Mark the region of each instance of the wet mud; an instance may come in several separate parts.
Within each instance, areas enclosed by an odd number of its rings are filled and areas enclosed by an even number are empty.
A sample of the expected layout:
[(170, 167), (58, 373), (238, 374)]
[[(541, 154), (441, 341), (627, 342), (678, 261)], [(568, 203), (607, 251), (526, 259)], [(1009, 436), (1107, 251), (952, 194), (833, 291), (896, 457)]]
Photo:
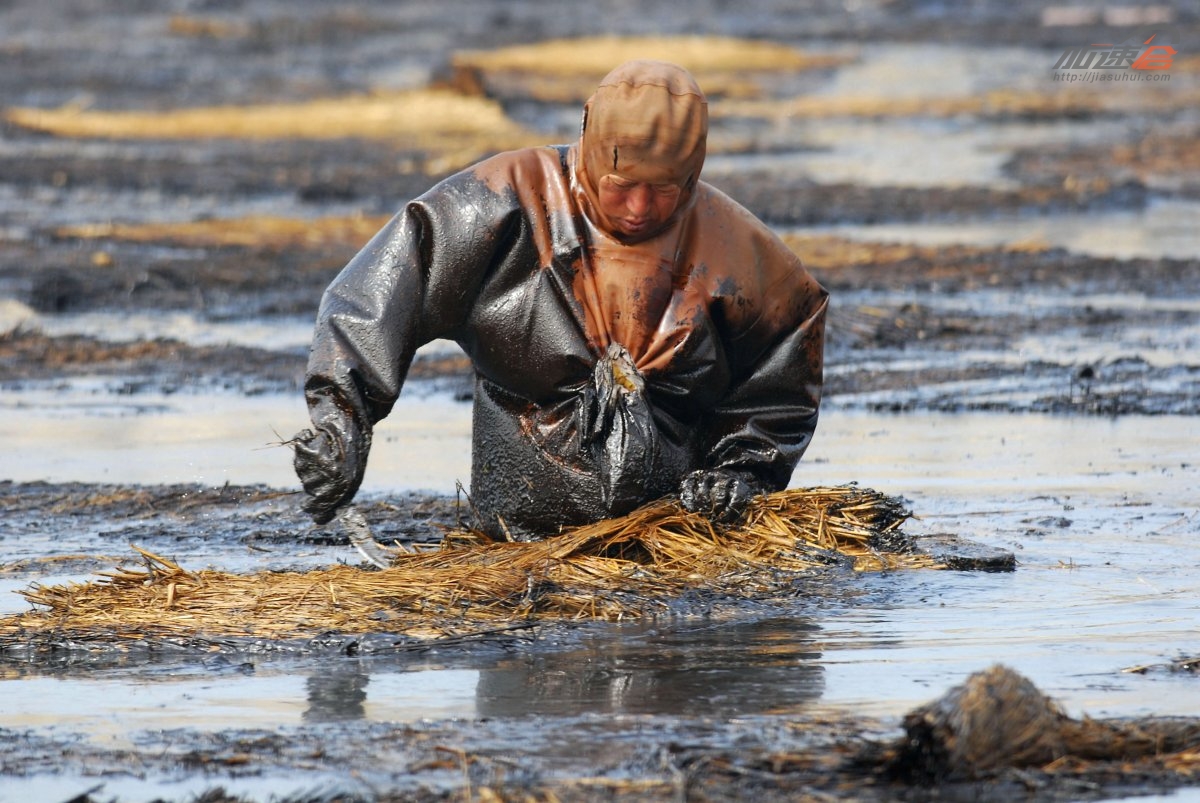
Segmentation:
[[(840, 368), (827, 377), (826, 398), (836, 404), (880, 410), (906, 410), (1173, 414), (1200, 413), (1200, 372), (1196, 357), (1200, 311), (1194, 306), (1107, 305), (1107, 296), (1175, 298), (1200, 284), (1200, 260), (1098, 259), (1047, 249), (1032, 253), (926, 248), (894, 256), (881, 247), (879, 257), (867, 263), (811, 268), (825, 286), (845, 300), (830, 313), (830, 363)], [(288, 260), (251, 252), (223, 257), (243, 270), (260, 263), (273, 266), (275, 283), (258, 274), (255, 283), (287, 286), (287, 290), (238, 291), (229, 283), (191, 271), (172, 277), (170, 268), (151, 258), (138, 278), (107, 268), (98, 280), (94, 268), (39, 267), (29, 262), (25, 296), (33, 313), (16, 313), (16, 325), (0, 336), (0, 382), (8, 388), (87, 375), (127, 378), (112, 385), (118, 393), (140, 389), (174, 392), (183, 388), (224, 388), (248, 394), (294, 390), (302, 384), (305, 354), (300, 348), (284, 352), (234, 345), (200, 347), (165, 339), (116, 344), (81, 335), (50, 336), (39, 331), (34, 313), (106, 310), (186, 310), (207, 316), (211, 306), (240, 309), (243, 315), (313, 314), (313, 302), (335, 270), (304, 277), (287, 273)], [(470, 365), (461, 355), (419, 357), (410, 375), (414, 387), (425, 381), (469, 399)], [(1149, 359), (1124, 333), (1164, 327), (1187, 333), (1171, 360)], [(1044, 309), (999, 309), (986, 303), (988, 295), (1026, 292), (1033, 287), (1058, 294), (1058, 305)], [(878, 295), (930, 292), (964, 300), (940, 308)], [(1105, 345), (1087, 358), (1053, 351), (1065, 332), (1073, 340)], [(984, 380), (1002, 390), (998, 398), (965, 395), (939, 388)], [(1046, 355), (1022, 359), (1021, 346), (1026, 340), (1043, 341)], [(913, 367), (908, 355), (920, 354), (939, 364)], [(871, 398), (883, 390), (891, 394), (885, 402)], [(948, 359), (965, 350), (970, 358)], [(865, 304), (853, 299), (872, 293)], [(220, 301), (203, 298), (219, 292)]]
[[(78, 779), (79, 794), (66, 799), (98, 803), (113, 799), (104, 789), (120, 776), (213, 779), (188, 800), (237, 803), (260, 798), (237, 791), (261, 777), (286, 777), (312, 791), (268, 797), (281, 803), (317, 801), (554, 800), (793, 800), (798, 799), (921, 800), (1027, 799), (1048, 801), (1095, 800), (1165, 794), (1189, 785), (1195, 766), (1200, 720), (1176, 718), (1102, 720), (1071, 718), (1017, 674), (997, 665), (907, 716), (902, 732), (874, 718), (800, 715), (786, 720), (758, 714), (727, 718), (578, 715), (556, 718), (556, 732), (532, 725), (517, 731), (498, 705), (497, 715), (469, 723), (428, 721), (401, 726), (357, 721), (371, 683), (368, 674), (343, 666), (332, 672), (313, 672), (306, 684), (305, 725), (290, 728), (146, 731), (118, 749), (50, 733), (5, 731), (5, 771), (24, 776), (59, 772)], [(253, 672), (252, 664), (210, 661), (204, 671), (217, 677)], [(603, 745), (602, 758), (579, 753), (581, 742)], [(552, 657), (539, 669), (554, 671)]]
[[(8, 110), (144, 111), (292, 102), (433, 87), (497, 102), (515, 125), (546, 142), (567, 142), (578, 130), (577, 89), (524, 72), (463, 71), (461, 54), (572, 36), (710, 34), (783, 42), (814, 56), (803, 70), (715, 74), (714, 145), (705, 177), (773, 225), (831, 293), (825, 408), (838, 413), (989, 413), (1119, 421), (1200, 415), (1200, 248), (1194, 216), (1200, 193), (1196, 57), (1183, 53), (1169, 86), (1062, 94), (1049, 69), (1062, 52), (1154, 21), (1150, 11), (1081, 9), (1065, 22), (1060, 4), (980, 2), (958, 11), (924, 3), (816, 3), (802, 15), (775, 3), (694, 4), (687, 15), (618, 4), (575, 12), (553, 2), (318, 5), (314, 3), (76, 4), (64, 29), (62, 9), (32, 2), (0, 3), (0, 392), (11, 411), (50, 397), (131, 400), (156, 410), (164, 394), (216, 399), (300, 394), (307, 342), (272, 334), (305, 328), (327, 284), (383, 220), (438, 179), (487, 151), (487, 143), (457, 141), (453, 150), (384, 139), (119, 138), (55, 135)], [(0, 656), (0, 679), (40, 682), (48, 714), (0, 720), (0, 800), (124, 801), (675, 800), (1086, 800), (1195, 789), (1197, 740), (1181, 737), (1169, 751), (1060, 751), (1034, 761), (973, 765), (952, 744), (963, 694), (909, 714), (941, 743), (922, 742), (897, 719), (806, 708), (823, 694), (807, 617), (777, 621), (782, 610), (843, 611), (879, 586), (834, 575), (795, 590), (792, 599), (723, 605), (698, 593), (665, 622), (634, 626), (540, 625), (409, 651), (362, 651), (332, 633), (293, 651), (245, 643), (132, 644), (122, 651), (64, 642), (57, 651)], [(342, 533), (309, 525), (294, 490), (255, 484), (128, 484), (115, 465), (110, 482), (0, 481), (0, 586), (12, 592), (33, 584), (86, 581), (131, 559), (130, 545), (231, 571), (304, 570), (356, 559)], [(301, 678), (303, 708), (288, 725), (238, 724), (236, 706), (193, 726), (204, 706), (171, 697), (157, 704), (182, 712), (161, 725), (113, 735), (73, 710), (104, 705), (95, 683), (126, 684), (130, 711), (166, 679), (198, 679), (199, 689), (255, 679)], [(1086, 541), (1143, 519), (1174, 533), (1195, 528), (1195, 510), (1102, 501), (1089, 520), (1086, 497), (1044, 500), (1031, 491), (1020, 512), (952, 523), (1024, 557), (1074, 524)], [(362, 505), (381, 542), (431, 543), (464, 518), (463, 496), (414, 492), (366, 494)], [(366, 715), (382, 683), (426, 671), (479, 672), (467, 709), (435, 708), (445, 689), (425, 693), (428, 717)], [(913, 138), (912, 159), (937, 141), (981, 136), (953, 182), (897, 179), (893, 141)], [(419, 354), (406, 392), (470, 404), (471, 365), (451, 348)], [(1180, 639), (1181, 656), (1128, 660), (1128, 673), (1194, 683), (1196, 645)], [(1148, 739), (1195, 732), (1194, 710), (1170, 723), (1139, 716), (1104, 723)], [(721, 663), (724, 647), (754, 654), (756, 687), (729, 699), (704, 695), (746, 669)], [(1162, 3), (1179, 42), (1200, 42), (1200, 19), (1186, 3)], [(245, 334), (227, 341), (173, 331), (179, 320)], [(869, 149), (843, 151), (835, 140), (848, 128), (876, 137)], [(1061, 221), (1079, 220), (1086, 234), (1067, 247), (1053, 238)], [(900, 102), (927, 75), (936, 75), (934, 98)], [(679, 622), (707, 659), (699, 663), (675, 641)], [(976, 86), (954, 79), (976, 57), (985, 61)], [(948, 61), (930, 73), (914, 52)], [(4, 611), (21, 610), (21, 597), (5, 593)], [(1106, 250), (1104, 235), (1137, 230)], [(278, 221), (305, 221), (304, 237)], [(1175, 213), (1183, 224), (1152, 227)]]
[[(233, 685), (284, 674), (303, 678), (301, 721), (269, 727), (223, 724), (187, 726), (187, 716), (118, 739), (85, 738), (66, 727), (4, 726), (0, 765), (11, 788), (36, 798), (89, 801), (134, 800), (279, 801), (764, 799), (967, 800), (998, 796), (1045, 801), (1102, 799), (1191, 787), (1200, 730), (1197, 718), (1066, 719), (1027, 681), (1010, 681), (1005, 695), (957, 690), (909, 714), (904, 731), (894, 719), (805, 709), (823, 693), (814, 625), (775, 618), (800, 602), (807, 611), (851, 606), (863, 590), (836, 571), (792, 587), (783, 598), (720, 600), (698, 593), (676, 603), (671, 613), (641, 625), (620, 625), (616, 637), (590, 623), (539, 623), (405, 646), (395, 640), (322, 633), (296, 644), (228, 638), (89, 640), (39, 637), (37, 650), (10, 645), (0, 659), (0, 674), (6, 681), (82, 683), (122, 681), (147, 694), (167, 680)], [(1, 579), (22, 586), (94, 579), (117, 566), (137, 564), (129, 544), (236, 571), (300, 571), (354, 558), (343, 534), (307, 525), (291, 491), (251, 486), (147, 486), (5, 482), (0, 487), (5, 514)], [(372, 700), (389, 695), (387, 677), (434, 667), (480, 669), (471, 717), (439, 717), (396, 724), (369, 713)], [(413, 493), (363, 500), (380, 540), (428, 544), (469, 515), (462, 499)], [(1025, 751), (1024, 703), (1064, 726), (1081, 747), (1033, 755)], [(958, 728), (989, 733), (987, 761), (962, 759)], [(1142, 674), (1194, 674), (1194, 661), (1128, 668)], [(757, 683), (730, 700), (721, 691), (750, 665)], [(1026, 534), (1072, 526), (1061, 519), (1025, 521)], [(1009, 722), (1009, 742), (990, 735), (1000, 722)], [(1004, 703), (979, 711), (979, 700)]]

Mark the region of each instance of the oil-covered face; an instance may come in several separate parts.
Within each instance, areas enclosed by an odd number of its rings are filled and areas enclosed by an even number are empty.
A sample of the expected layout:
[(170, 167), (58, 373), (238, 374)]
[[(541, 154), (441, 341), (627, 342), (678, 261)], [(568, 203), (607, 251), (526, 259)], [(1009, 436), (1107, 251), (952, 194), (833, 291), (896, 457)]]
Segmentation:
[(602, 82), (585, 106), (576, 171), (594, 222), (601, 229), (625, 242), (642, 241), (660, 232), (686, 211), (693, 196), (706, 153), (707, 102), (692, 76), (680, 66), (658, 61), (630, 61), (612, 71)]
[(667, 224), (678, 207), (682, 196), (682, 187), (672, 183), (661, 183), (655, 184), (637, 180), (615, 173), (609, 173), (600, 178), (597, 186), (599, 207), (601, 213), (615, 233), (630, 241), (639, 241), (655, 235)]

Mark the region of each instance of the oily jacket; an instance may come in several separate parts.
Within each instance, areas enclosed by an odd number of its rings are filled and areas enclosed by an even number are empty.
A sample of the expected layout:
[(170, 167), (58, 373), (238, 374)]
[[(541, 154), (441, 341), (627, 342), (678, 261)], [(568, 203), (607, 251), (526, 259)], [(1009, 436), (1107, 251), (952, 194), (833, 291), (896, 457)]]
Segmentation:
[(818, 419), (827, 294), (767, 227), (720, 191), (700, 181), (679, 218), (666, 230), (636, 246), (619, 243), (594, 226), (583, 212), (588, 203), (574, 178), (577, 145), (505, 152), (445, 180), (399, 212), (341, 272), (322, 298), (305, 385), (313, 423), (368, 444), (371, 427), (392, 411), (416, 348), (438, 337), (457, 341), (476, 367), (471, 496), (485, 529), (518, 537), (545, 536), (565, 527), (627, 512), (646, 501), (677, 492), (682, 475), (699, 468), (727, 469), (751, 474), (762, 488), (783, 488), (810, 441)]

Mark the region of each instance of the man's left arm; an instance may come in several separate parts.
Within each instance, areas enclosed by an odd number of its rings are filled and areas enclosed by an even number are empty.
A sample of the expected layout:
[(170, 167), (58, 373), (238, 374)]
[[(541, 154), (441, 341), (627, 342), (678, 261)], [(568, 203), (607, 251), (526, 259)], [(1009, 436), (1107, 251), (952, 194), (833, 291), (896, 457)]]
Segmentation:
[(712, 434), (705, 468), (685, 477), (681, 487), (681, 500), (685, 507), (724, 522), (738, 521), (753, 496), (787, 487), (794, 469), (811, 442), (817, 423), (823, 383), (824, 335), (828, 293), (805, 273), (801, 290), (809, 299), (799, 322), (784, 333), (758, 356), (751, 369), (736, 380), (709, 419), (709, 430)]

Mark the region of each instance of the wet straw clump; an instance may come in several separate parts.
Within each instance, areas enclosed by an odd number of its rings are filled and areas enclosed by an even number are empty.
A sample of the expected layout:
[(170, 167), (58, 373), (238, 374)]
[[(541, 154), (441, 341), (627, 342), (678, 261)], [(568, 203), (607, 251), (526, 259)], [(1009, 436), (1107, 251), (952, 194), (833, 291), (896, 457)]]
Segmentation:
[(939, 699), (913, 710), (904, 719), (906, 736), (896, 743), (889, 771), (898, 778), (922, 784), (989, 779), (1006, 768), (1038, 768), (1049, 773), (1068, 775), (1093, 767), (1095, 762), (1118, 762), (1129, 773), (1137, 762), (1151, 762), (1168, 771), (1190, 776), (1200, 768), (1200, 721), (1183, 717), (1106, 720), (1071, 718), (1028, 679), (1002, 664), (974, 674)]
[(397, 554), (391, 566), (380, 570), (344, 565), (311, 571), (235, 574), (214, 570), (188, 570), (172, 560), (133, 546), (141, 561), (103, 573), (91, 583), (33, 587), (21, 593), (35, 606), (29, 612), (0, 619), (0, 650), (58, 644), (157, 642), (212, 645), (223, 639), (282, 641), (313, 638), (321, 634), (387, 634), (427, 643), (496, 631), (496, 627), (547, 620), (616, 620), (653, 615), (689, 589), (739, 599), (782, 592), (803, 577), (835, 564), (859, 571), (940, 567), (936, 559), (914, 548), (898, 527), (912, 515), (895, 499), (857, 486), (784, 490), (756, 499), (742, 524), (724, 528), (665, 499), (621, 517), (571, 529), (553, 538), (532, 542), (497, 542), (470, 530), (451, 531), (434, 548)]

